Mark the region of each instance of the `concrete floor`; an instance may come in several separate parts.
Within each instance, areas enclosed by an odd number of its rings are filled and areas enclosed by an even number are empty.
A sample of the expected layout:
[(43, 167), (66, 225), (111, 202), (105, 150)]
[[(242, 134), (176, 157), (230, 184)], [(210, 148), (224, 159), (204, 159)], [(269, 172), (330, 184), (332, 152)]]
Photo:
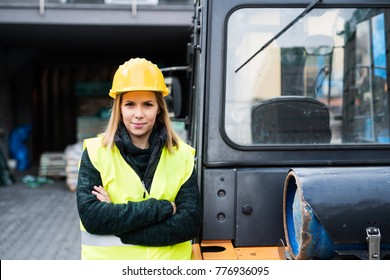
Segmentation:
[(57, 179), (51, 184), (47, 183), (34, 188), (30, 187), (22, 180), (26, 174), (36, 176), (35, 171), (27, 171), (22, 174), (18, 174), (14, 175), (16, 182), (14, 185), (0, 187), (0, 259), (5, 260), (79, 260), (81, 247), (80, 242), (79, 220), (76, 205), (76, 200), (75, 193), (71, 191), (67, 186), (64, 179)]

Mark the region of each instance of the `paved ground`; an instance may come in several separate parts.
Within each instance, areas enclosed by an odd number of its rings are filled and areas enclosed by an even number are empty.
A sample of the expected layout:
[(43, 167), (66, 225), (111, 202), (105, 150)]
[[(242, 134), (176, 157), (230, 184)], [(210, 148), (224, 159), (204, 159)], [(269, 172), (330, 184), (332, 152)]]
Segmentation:
[(80, 259), (80, 242), (79, 221), (76, 206), (75, 193), (70, 191), (66, 185), (64, 180), (59, 179), (55, 180), (53, 184), (45, 184), (35, 188), (28, 187), (28, 184), (23, 183), (21, 174), (16, 174), (16, 184), (10, 186), (0, 187), (0, 259), (5, 260), (76, 260)]

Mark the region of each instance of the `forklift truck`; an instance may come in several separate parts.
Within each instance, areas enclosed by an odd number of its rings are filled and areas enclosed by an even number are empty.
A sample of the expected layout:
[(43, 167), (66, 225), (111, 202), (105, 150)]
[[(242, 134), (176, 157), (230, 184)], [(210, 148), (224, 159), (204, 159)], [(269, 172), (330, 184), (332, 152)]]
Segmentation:
[(384, 0), (195, 0), (192, 36), (188, 48), (188, 66), (164, 69), (165, 75), (173, 78), (171, 101), (175, 122), (183, 124), (187, 141), (197, 150), (196, 165), (203, 206), (203, 223), (199, 236), (193, 243), (193, 259), (370, 259), (390, 259), (390, 106), (389, 101), (390, 69), (390, 1)]

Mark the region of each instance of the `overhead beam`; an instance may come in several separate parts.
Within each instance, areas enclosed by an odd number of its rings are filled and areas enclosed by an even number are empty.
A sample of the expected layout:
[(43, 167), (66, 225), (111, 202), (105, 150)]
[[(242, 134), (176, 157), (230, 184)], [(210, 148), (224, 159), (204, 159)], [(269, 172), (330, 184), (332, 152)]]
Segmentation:
[(43, 15), (41, 12), (38, 5), (30, 6), (0, 5), (0, 24), (18, 24), (79, 25), (116, 25), (129, 26), (133, 25), (148, 26), (190, 26), (192, 21), (193, 13), (192, 5), (173, 5), (143, 6), (138, 6), (136, 14), (132, 13), (131, 6), (125, 5), (118, 6), (104, 5), (58, 5), (52, 6), (46, 5)]

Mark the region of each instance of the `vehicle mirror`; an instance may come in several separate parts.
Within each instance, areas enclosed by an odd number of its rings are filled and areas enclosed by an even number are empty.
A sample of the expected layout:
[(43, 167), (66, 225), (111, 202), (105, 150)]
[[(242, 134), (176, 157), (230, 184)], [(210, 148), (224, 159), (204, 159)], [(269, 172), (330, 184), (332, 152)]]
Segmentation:
[(180, 82), (178, 78), (174, 76), (170, 76), (172, 77), (167, 77), (165, 78), (165, 82), (168, 88), (169, 88), (170, 94), (167, 96), (165, 98), (170, 116), (174, 118), (180, 116), (182, 109), (182, 91)]

